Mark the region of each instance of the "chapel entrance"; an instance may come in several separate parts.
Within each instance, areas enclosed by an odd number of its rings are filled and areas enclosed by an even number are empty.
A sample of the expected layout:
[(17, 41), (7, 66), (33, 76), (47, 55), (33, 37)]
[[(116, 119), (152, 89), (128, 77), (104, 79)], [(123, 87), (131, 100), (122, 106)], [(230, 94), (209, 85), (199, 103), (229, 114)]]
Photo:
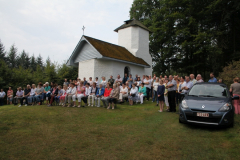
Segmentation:
[(130, 71), (129, 67), (126, 66), (124, 69), (124, 76), (126, 73), (129, 78)]

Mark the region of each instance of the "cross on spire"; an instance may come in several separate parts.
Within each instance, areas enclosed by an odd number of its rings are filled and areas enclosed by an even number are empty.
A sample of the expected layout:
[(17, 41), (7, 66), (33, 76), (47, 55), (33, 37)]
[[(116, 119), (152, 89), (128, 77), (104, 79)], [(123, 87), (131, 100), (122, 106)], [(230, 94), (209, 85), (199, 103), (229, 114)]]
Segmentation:
[(84, 34), (85, 26), (84, 28), (84, 25), (82, 29), (83, 31), (83, 36)]

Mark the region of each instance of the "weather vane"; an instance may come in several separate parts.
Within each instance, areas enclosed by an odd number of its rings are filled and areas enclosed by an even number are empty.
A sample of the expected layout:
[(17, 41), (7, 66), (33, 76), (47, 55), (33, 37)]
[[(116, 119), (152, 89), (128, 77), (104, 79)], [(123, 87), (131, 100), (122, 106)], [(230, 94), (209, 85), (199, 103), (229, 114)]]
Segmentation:
[(84, 25), (82, 29), (83, 31), (83, 36), (84, 34), (85, 26), (84, 28)]

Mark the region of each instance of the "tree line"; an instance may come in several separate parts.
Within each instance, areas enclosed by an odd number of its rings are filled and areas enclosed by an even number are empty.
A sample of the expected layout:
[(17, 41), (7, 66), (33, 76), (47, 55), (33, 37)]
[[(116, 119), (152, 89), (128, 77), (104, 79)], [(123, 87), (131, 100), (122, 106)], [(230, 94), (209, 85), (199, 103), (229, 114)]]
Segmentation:
[(176, 73), (184, 75), (192, 73), (196, 74), (200, 73), (205, 79), (209, 78), (209, 73), (214, 72), (218, 76), (219, 72), (222, 72), (223, 67), (224, 67), (233, 60), (240, 60), (240, 54), (240, 1), (234, 0), (164, 0), (134, 0), (134, 1), (130, 10), (130, 17), (139, 20), (151, 30), (150, 37), (150, 53), (153, 59), (153, 72), (157, 74), (172, 74)]
[(51, 62), (49, 56), (44, 63), (44, 61), (40, 54), (36, 57), (33, 55), (31, 56), (24, 50), (19, 53), (17, 47), (13, 44), (7, 52), (3, 44), (0, 39), (0, 88), (4, 88), (5, 92), (10, 85), (13, 89), (15, 89), (20, 86), (25, 88), (27, 84), (36, 84), (39, 82), (45, 83), (46, 82), (55, 82), (61, 85), (65, 78), (70, 79), (76, 79), (78, 76), (78, 67), (70, 67), (65, 64), (58, 64), (54, 62)]

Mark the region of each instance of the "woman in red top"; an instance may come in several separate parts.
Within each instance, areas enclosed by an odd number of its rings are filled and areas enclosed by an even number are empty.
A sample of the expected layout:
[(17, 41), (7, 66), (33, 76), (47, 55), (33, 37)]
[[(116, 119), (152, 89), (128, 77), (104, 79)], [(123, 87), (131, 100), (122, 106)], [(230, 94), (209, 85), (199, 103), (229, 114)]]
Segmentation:
[(108, 101), (110, 97), (109, 97), (112, 90), (112, 88), (110, 88), (110, 83), (107, 83), (106, 87), (107, 85), (106, 89), (105, 87), (104, 95), (101, 99), (105, 108), (107, 108), (108, 104)]
[(74, 106), (72, 107), (76, 107), (76, 98), (78, 98), (78, 107), (81, 107), (81, 100), (84, 96), (85, 98), (85, 86), (83, 84), (85, 83), (82, 81), (81, 80), (80, 85), (77, 86), (76, 94), (74, 96), (73, 94), (72, 100), (73, 98)]

